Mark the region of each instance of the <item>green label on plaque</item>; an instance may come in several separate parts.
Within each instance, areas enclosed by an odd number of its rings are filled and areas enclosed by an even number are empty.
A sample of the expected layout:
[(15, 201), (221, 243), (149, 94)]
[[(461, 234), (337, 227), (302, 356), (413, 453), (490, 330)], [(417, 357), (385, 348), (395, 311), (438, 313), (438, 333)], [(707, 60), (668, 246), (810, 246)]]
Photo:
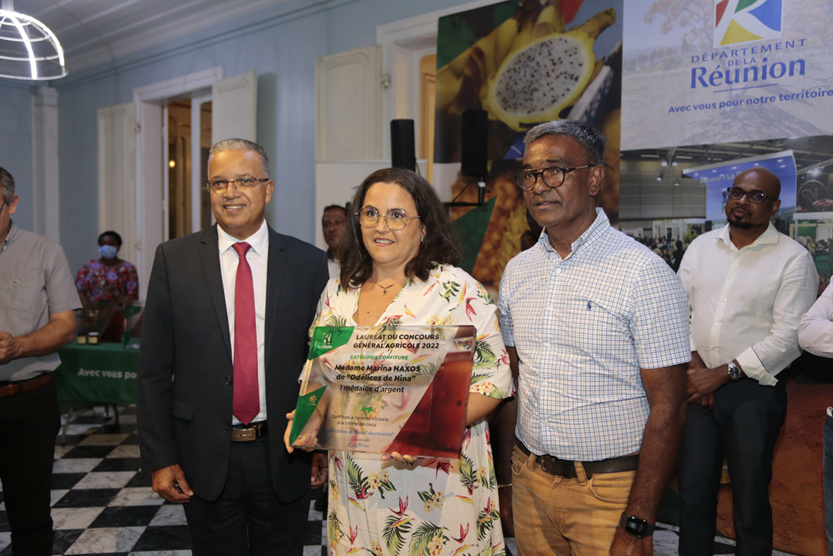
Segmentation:
[(292, 428), (290, 432), (290, 444), (294, 443), (300, 432), (307, 423), (312, 415), (328, 386), (324, 386), (314, 391), (299, 397), (296, 407), (295, 415)]
[(319, 356), (348, 343), (353, 333), (354, 327), (343, 327), (325, 326), (314, 328), (308, 359), (314, 359)]

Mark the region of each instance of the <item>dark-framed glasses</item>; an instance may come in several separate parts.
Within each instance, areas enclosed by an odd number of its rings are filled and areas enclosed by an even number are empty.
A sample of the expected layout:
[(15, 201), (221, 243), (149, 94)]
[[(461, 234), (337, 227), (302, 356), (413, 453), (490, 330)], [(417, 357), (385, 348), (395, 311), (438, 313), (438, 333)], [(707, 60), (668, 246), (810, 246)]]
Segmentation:
[(407, 216), (407, 213), (402, 209), (391, 209), (385, 214), (381, 214), (377, 208), (369, 205), (361, 208), (358, 212), (354, 213), (358, 218), (359, 224), (363, 227), (371, 228), (377, 226), (380, 218), (384, 218), (387, 226), (391, 230), (402, 230), (410, 221), (421, 218), (418, 216)]
[(228, 180), (211, 180), (206, 183), (208, 189), (213, 192), (218, 193), (225, 192), (230, 184), (232, 184), (236, 190), (241, 190), (245, 191), (253, 188), (260, 183), (269, 181), (269, 178), (238, 178), (240, 179)]
[(727, 188), (728, 198), (734, 200), (741, 200), (745, 195), (749, 202), (755, 204), (762, 204), (765, 200), (770, 199), (774, 201), (779, 199), (776, 197), (770, 196), (759, 190), (755, 190), (749, 191), (734, 187)]
[(559, 187), (563, 184), (567, 174), (576, 170), (594, 167), (597, 165), (589, 164), (582, 166), (565, 168), (560, 166), (552, 166), (544, 168), (532, 169), (524, 169), (515, 176), (515, 180), (517, 184), (522, 190), (527, 191), (533, 190), (539, 177), (545, 185), (551, 188), (555, 188)]

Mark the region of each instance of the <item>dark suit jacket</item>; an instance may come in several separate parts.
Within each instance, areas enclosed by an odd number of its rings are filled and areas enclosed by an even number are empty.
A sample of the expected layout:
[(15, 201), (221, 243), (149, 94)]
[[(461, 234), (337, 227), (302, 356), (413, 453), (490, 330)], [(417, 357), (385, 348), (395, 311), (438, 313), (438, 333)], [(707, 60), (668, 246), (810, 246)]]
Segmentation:
[[(175, 464), (180, 465), (192, 490), (204, 500), (214, 501), (222, 491), (229, 465), (233, 394), (233, 366), (227, 314), (220, 269), (217, 225), (209, 229), (161, 244), (156, 251), (143, 318), (143, 333), (139, 361), (138, 388), (138, 428), (143, 467), (148, 472)], [(297, 239), (276, 233), (270, 227), (266, 294), (265, 351), (266, 401), (273, 482), (279, 499), (288, 502), (304, 494), (310, 486), (310, 456), (301, 451), (287, 455), (282, 438), (286, 423), (285, 414), (295, 408), (299, 389), (298, 379), (307, 355), (308, 329), (314, 317), (318, 300), (328, 278), (327, 261), (324, 252)]]

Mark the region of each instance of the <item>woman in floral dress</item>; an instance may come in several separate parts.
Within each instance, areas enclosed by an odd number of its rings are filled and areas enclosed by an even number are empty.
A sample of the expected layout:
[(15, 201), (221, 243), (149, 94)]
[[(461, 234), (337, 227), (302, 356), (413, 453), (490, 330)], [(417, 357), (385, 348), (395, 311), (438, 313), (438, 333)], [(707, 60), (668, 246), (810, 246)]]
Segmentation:
[(387, 169), (370, 174), (352, 200), (354, 213), (345, 240), (340, 277), (330, 280), (320, 300), (315, 326), (397, 326), (474, 325), (477, 331), (473, 371), (466, 418), (467, 424), (460, 458), (420, 458), (409, 455), (331, 451), (329, 455), (329, 506), (327, 520), (330, 554), (339, 556), (348, 554), (405, 556), (426, 555), (505, 555), (498, 505), (497, 485), (486, 419), (503, 398), (514, 394), (507, 354), (498, 328), (495, 304), (482, 286), (464, 271), (453, 266), (460, 258), (459, 246), (446, 211), (428, 182), (409, 170)]
[(114, 231), (105, 231), (98, 237), (99, 251), (99, 259), (92, 260), (84, 264), (77, 274), (76, 285), (79, 295), (84, 306), (89, 306), (101, 301), (123, 302), (138, 300), (138, 277), (136, 268), (133, 264), (118, 257), (118, 252), (122, 244), (122, 240), (119, 234)]

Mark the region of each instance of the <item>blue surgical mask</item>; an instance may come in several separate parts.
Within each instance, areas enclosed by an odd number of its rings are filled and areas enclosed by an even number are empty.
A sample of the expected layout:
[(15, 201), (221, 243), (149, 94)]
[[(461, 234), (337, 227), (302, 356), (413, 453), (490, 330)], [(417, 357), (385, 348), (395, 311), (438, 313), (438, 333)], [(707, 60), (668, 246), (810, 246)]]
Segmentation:
[(116, 257), (117, 251), (117, 247), (110, 245), (101, 245), (98, 250), (100, 255), (103, 259), (112, 259)]

